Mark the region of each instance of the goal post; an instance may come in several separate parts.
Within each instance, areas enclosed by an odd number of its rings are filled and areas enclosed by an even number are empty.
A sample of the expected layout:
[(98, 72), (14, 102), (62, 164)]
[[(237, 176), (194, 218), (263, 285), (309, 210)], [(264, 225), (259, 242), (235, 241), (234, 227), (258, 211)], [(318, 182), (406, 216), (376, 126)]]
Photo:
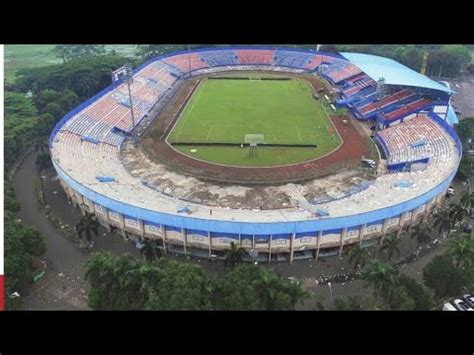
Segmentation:
[(245, 134), (244, 140), (246, 144), (248, 144), (250, 148), (249, 153), (250, 157), (255, 158), (257, 157), (257, 150), (258, 144), (263, 144), (264, 142), (264, 135), (262, 134)]

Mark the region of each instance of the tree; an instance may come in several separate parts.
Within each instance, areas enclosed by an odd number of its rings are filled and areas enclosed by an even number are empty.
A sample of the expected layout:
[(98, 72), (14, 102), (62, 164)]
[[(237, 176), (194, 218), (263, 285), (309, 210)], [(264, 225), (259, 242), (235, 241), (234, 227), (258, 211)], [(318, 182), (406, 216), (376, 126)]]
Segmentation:
[(77, 225), (76, 228), (78, 235), (79, 239), (81, 239), (85, 235), (87, 241), (91, 244), (93, 235), (98, 236), (98, 228), (100, 227), (100, 223), (97, 220), (94, 215), (88, 212), (85, 213), (85, 214)]
[[(17, 217), (16, 213), (20, 211), (20, 206), (15, 199), (15, 193), (10, 181), (5, 178), (4, 181), (5, 200), (4, 209), (4, 253), (5, 291), (5, 295), (9, 295), (20, 287), (25, 286), (32, 280), (32, 273), (34, 270), (34, 266), (33, 262), (35, 258), (45, 253), (45, 244), (42, 236), (35, 228), (26, 228)], [(21, 301), (13, 301), (6, 297), (6, 305), (7, 309), (15, 309), (21, 306)]]
[(171, 260), (166, 262), (162, 261), (163, 274), (158, 285), (155, 286), (150, 298), (144, 307), (149, 310), (212, 310), (213, 283), (201, 267), (192, 264)]
[(384, 298), (388, 298), (393, 291), (399, 284), (397, 275), (398, 275), (397, 271), (391, 266), (378, 260), (371, 260), (364, 268), (361, 276), (368, 284), (368, 285), (372, 286), (377, 296), (381, 296)]
[(428, 310), (432, 309), (435, 305), (435, 303), (431, 295), (425, 289), (421, 284), (414, 279), (402, 274), (399, 277), (400, 287), (404, 288), (407, 294), (410, 299), (414, 300), (414, 305), (413, 309), (418, 310)]
[(469, 269), (473, 267), (474, 263), (474, 239), (473, 234), (469, 233), (459, 233), (450, 243), (449, 252), (452, 257), (454, 262), (457, 267), (465, 268)]
[(461, 269), (457, 268), (454, 264), (452, 258), (448, 255), (435, 256), (423, 269), (423, 279), (425, 284), (434, 291), (436, 298), (441, 299), (447, 297), (454, 297), (462, 293), (464, 287), (467, 283), (468, 279)]
[[(63, 64), (52, 65), (43, 67), (31, 68), (27, 68), (18, 70), (19, 78), (15, 81), (14, 88), (16, 91), (27, 92), (32, 92), (34, 97), (45, 90), (52, 90), (60, 93), (66, 90), (69, 90), (74, 93), (79, 101), (86, 100), (111, 84), (111, 71), (116, 69), (129, 62), (134, 65), (134, 61), (121, 56), (108, 54), (106, 55), (72, 59)], [(73, 103), (74, 99), (72, 96), (62, 102), (54, 100), (63, 110), (68, 111), (67, 106)], [(46, 107), (46, 101), (42, 103), (41, 108)], [(71, 96), (66, 91), (63, 96)], [(55, 95), (50, 93), (49, 99)]]
[(451, 219), (452, 219), (454, 226), (460, 223), (466, 218), (468, 214), (468, 210), (461, 205), (462, 204), (457, 204), (451, 203), (449, 207), (450, 214), (449, 214)]
[(7, 168), (11, 166), (26, 149), (31, 146), (31, 142), (33, 142), (37, 134), (37, 129), (38, 121), (36, 117), (37, 111), (31, 99), (22, 94), (6, 91), (4, 97), (4, 135), (5, 163)]
[(56, 45), (53, 51), (55, 52), (56, 56), (60, 58), (65, 62), (69, 60), (86, 56), (94, 56), (101, 55), (106, 53), (105, 45)]
[(380, 250), (385, 251), (388, 253), (388, 260), (390, 260), (393, 254), (397, 252), (397, 258), (400, 254), (400, 251), (398, 246), (400, 241), (401, 240), (394, 235), (392, 234), (390, 235), (384, 239), (383, 245)]
[(416, 239), (418, 245), (424, 244), (429, 242), (432, 240), (433, 232), (431, 226), (427, 224), (423, 223), (418, 223), (418, 224), (414, 226), (411, 230), (410, 235), (411, 239)]
[(242, 263), (244, 254), (245, 254), (245, 251), (243, 247), (233, 242), (230, 243), (230, 248), (227, 252), (224, 261), (224, 266), (228, 266), (232, 269), (237, 265), (241, 263)]
[(353, 265), (355, 270), (359, 267), (363, 268), (365, 265), (369, 256), (369, 253), (366, 248), (362, 248), (359, 244), (355, 244), (357, 245), (352, 246), (349, 252), (349, 263)]
[(88, 297), (88, 303), (91, 308), (97, 310), (138, 310), (143, 309), (144, 303), (139, 292), (141, 285), (141, 279), (129, 277), (129, 274), (139, 266), (139, 260), (135, 260), (130, 256), (126, 255), (118, 257), (112, 255), (109, 253), (101, 252), (99, 253), (93, 253), (86, 264), (86, 270), (85, 277), (90, 285), (90, 289)]
[(433, 226), (438, 229), (440, 233), (446, 235), (451, 231), (454, 226), (454, 223), (451, 217), (451, 211), (448, 209), (441, 209), (439, 212), (434, 215)]
[(257, 267), (253, 265), (242, 264), (237, 266), (231, 271), (225, 275), (218, 285), (218, 291), (216, 296), (217, 308), (225, 310), (294, 310), (297, 304), (307, 297), (307, 293), (298, 282), (291, 282), (279, 276), (271, 269)]
[(24, 227), (20, 229), (21, 231), (21, 237), (23, 245), (24, 251), (30, 255), (38, 257), (42, 255), (46, 252), (46, 247), (44, 239), (40, 232), (34, 228), (24, 228)]
[(162, 253), (157, 240), (153, 240), (145, 239), (144, 242), (144, 246), (140, 249), (140, 254), (144, 256), (147, 261), (152, 261), (156, 259), (158, 259), (162, 257)]
[(51, 166), (51, 158), (49, 154), (47, 153), (41, 153), (36, 156), (36, 160), (35, 162), (39, 169), (45, 169)]

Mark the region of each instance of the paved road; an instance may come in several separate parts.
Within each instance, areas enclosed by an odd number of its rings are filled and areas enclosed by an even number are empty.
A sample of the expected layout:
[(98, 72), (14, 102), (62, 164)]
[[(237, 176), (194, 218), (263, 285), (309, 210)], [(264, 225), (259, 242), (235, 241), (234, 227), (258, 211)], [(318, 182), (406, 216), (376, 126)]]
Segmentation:
[(84, 265), (88, 257), (87, 252), (78, 248), (59, 233), (56, 229), (47, 219), (36, 198), (35, 180), (37, 173), (35, 162), (35, 154), (31, 154), (26, 158), (17, 171), (13, 178), (13, 182), (18, 200), (21, 204), (20, 217), (26, 225), (38, 228), (45, 238), (47, 252), (43, 257), (47, 264), (47, 276), (31, 288), (29, 295), (24, 295), (24, 304), (26, 309), (88, 309), (85, 296)]

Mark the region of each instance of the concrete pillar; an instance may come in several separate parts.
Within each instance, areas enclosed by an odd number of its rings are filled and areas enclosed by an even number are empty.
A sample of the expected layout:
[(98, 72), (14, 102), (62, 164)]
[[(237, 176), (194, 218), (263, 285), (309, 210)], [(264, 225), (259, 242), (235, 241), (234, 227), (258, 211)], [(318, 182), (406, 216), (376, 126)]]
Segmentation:
[(366, 224), (364, 224), (360, 226), (359, 233), (359, 243), (362, 244), (363, 239), (365, 232)]
[(342, 231), (340, 239), (340, 246), (339, 253), (339, 257), (342, 257), (343, 250), (344, 244), (344, 240), (346, 239), (347, 233), (347, 228), (344, 228)]
[(316, 260), (320, 259), (319, 258), (320, 248), (320, 244), (322, 236), (322, 231), (318, 231), (317, 241), (317, 245)]
[(386, 218), (383, 223), (382, 228), (382, 234), (379, 240), (379, 247), (383, 245), (383, 243), (386, 233), (388, 226), (388, 224), (390, 220), (390, 218)]
[(295, 233), (292, 233), (292, 235), (290, 239), (290, 263), (294, 262), (293, 261), (294, 253), (294, 245)]
[(102, 206), (103, 212), (103, 217), (106, 224), (105, 228), (106, 228), (109, 233), (111, 232), (111, 228), (109, 215), (108, 210), (106, 207)]
[(163, 241), (164, 253), (167, 254), (167, 236), (166, 227), (164, 225), (160, 225), (161, 230), (163, 238), (162, 239)]
[(269, 257), (268, 262), (271, 263), (271, 257), (272, 253), (271, 255), (272, 247), (272, 235), (270, 235), (269, 244), (269, 250), (268, 248)]
[(141, 239), (145, 238), (144, 237), (145, 232), (144, 228), (144, 224), (143, 220), (139, 219), (137, 219), (138, 225), (139, 230)]
[(209, 258), (211, 258), (212, 252), (212, 241), (211, 234), (208, 230), (208, 240), (209, 240), (208, 244)]
[(182, 228), (182, 232), (184, 239), (184, 253), (187, 254), (187, 230), (184, 228)]
[(119, 213), (117, 213), (119, 220), (120, 227), (123, 231), (125, 227), (125, 226), (123, 214)]

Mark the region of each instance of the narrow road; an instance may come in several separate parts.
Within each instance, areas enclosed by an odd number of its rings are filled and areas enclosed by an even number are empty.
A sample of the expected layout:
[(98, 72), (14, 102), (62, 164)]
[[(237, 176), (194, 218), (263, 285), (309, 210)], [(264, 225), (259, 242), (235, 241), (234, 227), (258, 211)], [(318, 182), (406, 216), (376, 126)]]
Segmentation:
[(17, 198), (21, 205), (20, 217), (25, 225), (37, 228), (45, 238), (47, 253), (41, 258), (47, 262), (47, 276), (32, 287), (28, 295), (24, 295), (24, 301), (25, 309), (75, 309), (88, 309), (86, 296), (84, 276), (84, 265), (88, 257), (88, 253), (80, 249), (61, 235), (48, 220), (37, 199), (35, 183), (38, 174), (35, 162), (36, 154), (32, 153), (26, 158), (12, 178)]

